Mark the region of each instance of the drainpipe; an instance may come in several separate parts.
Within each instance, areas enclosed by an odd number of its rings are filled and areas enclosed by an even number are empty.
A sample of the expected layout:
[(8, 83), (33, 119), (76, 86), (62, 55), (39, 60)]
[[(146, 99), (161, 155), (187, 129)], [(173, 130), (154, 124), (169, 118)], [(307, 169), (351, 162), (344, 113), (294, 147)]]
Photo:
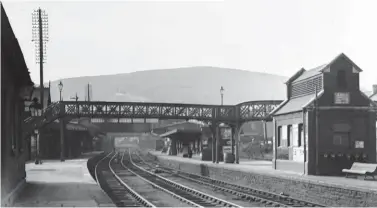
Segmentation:
[(303, 139), (304, 155), (304, 174), (307, 174), (306, 165), (307, 158), (306, 147), (307, 146), (306, 141), (306, 137), (307, 133), (306, 130), (306, 126), (308, 125), (306, 121), (307, 108), (303, 108), (303, 124), (302, 128), (303, 134)]

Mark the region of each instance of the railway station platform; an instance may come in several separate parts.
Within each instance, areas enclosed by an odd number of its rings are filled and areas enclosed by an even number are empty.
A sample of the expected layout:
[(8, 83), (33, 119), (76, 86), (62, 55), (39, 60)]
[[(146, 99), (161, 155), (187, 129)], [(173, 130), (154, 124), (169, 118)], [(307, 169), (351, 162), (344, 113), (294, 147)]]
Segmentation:
[(102, 190), (97, 184), (90, 174), (87, 168), (87, 161), (92, 154), (88, 154), (79, 159), (67, 160), (65, 162), (55, 161), (43, 161), (43, 165), (36, 165), (33, 163), (26, 164), (26, 184), (13, 206), (18, 207), (115, 207), (111, 200)]
[(192, 158), (184, 158), (181, 156), (171, 156), (164, 154), (159, 151), (154, 151), (150, 150), (149, 153), (157, 157), (162, 164), (188, 172), (209, 176), (209, 177), (241, 185), (252, 186), (259, 189), (277, 193), (285, 193), (302, 199), (307, 198), (312, 199), (312, 202), (322, 202), (328, 206), (377, 206), (377, 181), (369, 180), (363, 180), (363, 176), (356, 178), (350, 178), (330, 176), (318, 176), (304, 175), (293, 172), (281, 171), (273, 169), (271, 161), (260, 161), (240, 160), (240, 164), (229, 164), (222, 162), (218, 164), (207, 161), (201, 161), (199, 156), (194, 154)]

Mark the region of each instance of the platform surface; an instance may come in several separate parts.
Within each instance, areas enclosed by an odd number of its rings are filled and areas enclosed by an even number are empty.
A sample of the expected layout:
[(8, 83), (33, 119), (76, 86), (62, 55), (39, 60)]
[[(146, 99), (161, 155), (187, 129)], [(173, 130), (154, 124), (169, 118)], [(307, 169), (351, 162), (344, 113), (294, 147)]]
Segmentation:
[(361, 176), (356, 179), (354, 178), (349, 178), (333, 176), (319, 176), (305, 175), (294, 172), (290, 172), (277, 170), (273, 169), (271, 161), (247, 160), (240, 160), (240, 164), (232, 164), (221, 162), (219, 164), (213, 163), (210, 161), (201, 161), (199, 155), (195, 155), (191, 158), (184, 158), (181, 156), (173, 156), (167, 155), (158, 151), (154, 151), (148, 150), (151, 154), (159, 157), (167, 159), (174, 160), (186, 163), (191, 163), (204, 164), (215, 167), (222, 167), (227, 169), (245, 172), (252, 172), (258, 174), (271, 175), (269, 176), (281, 177), (300, 180), (312, 182), (318, 184), (331, 185), (340, 186), (346, 188), (361, 190), (366, 191), (370, 191), (377, 192), (377, 177), (375, 181), (371, 180), (363, 180), (364, 176)]
[(111, 207), (115, 207), (110, 198), (104, 193), (91, 176), (87, 168), (87, 158), (81, 158), (83, 159), (67, 160), (65, 162), (55, 161), (44, 161), (42, 165), (36, 165), (33, 163), (28, 163), (25, 168), (27, 176), (26, 179), (27, 183), (25, 187), (21, 192), (14, 205), (17, 207), (69, 207), (97, 207), (102, 206)]

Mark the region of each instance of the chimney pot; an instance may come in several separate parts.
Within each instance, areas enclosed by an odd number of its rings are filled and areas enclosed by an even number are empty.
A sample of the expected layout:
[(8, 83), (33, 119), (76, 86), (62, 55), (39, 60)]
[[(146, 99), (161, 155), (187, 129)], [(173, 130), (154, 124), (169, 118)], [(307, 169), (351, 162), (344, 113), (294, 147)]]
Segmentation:
[(373, 94), (377, 94), (377, 84), (374, 84), (373, 87)]

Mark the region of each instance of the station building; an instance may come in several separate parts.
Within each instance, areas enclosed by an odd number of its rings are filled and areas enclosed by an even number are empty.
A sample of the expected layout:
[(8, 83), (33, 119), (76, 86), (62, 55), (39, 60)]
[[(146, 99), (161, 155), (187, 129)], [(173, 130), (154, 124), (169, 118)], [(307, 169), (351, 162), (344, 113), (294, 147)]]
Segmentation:
[(375, 104), (370, 98), (360, 91), (359, 84), (361, 69), (344, 54), (340, 54), (331, 62), (310, 70), (301, 69), (286, 82), (287, 88), (287, 99), (272, 112), (274, 129), (273, 150), (273, 168), (275, 169), (298, 172), (303, 174), (318, 175), (340, 175), (342, 169), (349, 168), (356, 161), (372, 163), (376, 162), (376, 109)]
[(26, 142), (23, 138), (23, 133), (24, 103), (25, 99), (30, 99), (34, 83), (32, 81), (22, 52), (20, 46), (11, 26), (2, 4), (0, 2), (1, 10), (1, 97), (1, 207), (11, 205), (16, 196), (22, 188), (25, 183), (26, 172), (25, 171), (25, 162), (27, 158)]
[[(370, 98), (377, 106), (377, 84), (374, 84), (372, 89), (373, 89), (371, 96), (370, 94)], [(376, 135), (377, 135), (377, 120), (376, 122)], [(377, 150), (377, 144), (376, 146), (376, 152)], [(377, 136), (376, 136), (376, 140), (377, 140)]]

